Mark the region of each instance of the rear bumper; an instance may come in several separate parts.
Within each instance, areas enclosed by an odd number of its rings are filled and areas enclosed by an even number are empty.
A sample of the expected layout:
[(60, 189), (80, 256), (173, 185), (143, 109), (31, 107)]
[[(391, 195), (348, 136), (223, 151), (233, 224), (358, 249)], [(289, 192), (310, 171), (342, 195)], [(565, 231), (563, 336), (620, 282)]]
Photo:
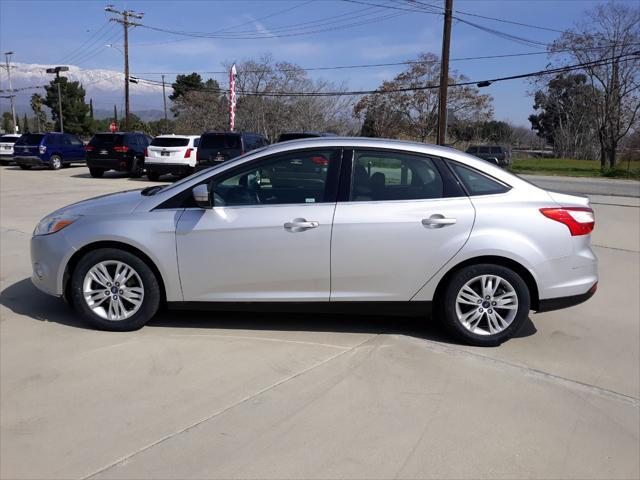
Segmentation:
[(101, 158), (99, 159), (91, 158), (86, 159), (87, 167), (92, 168), (103, 169), (108, 170), (127, 171), (131, 169), (132, 164), (132, 160), (127, 158), (116, 159), (112, 158)]
[(539, 313), (562, 309), (574, 306), (589, 300), (595, 293), (597, 289), (597, 281), (588, 291), (582, 294), (548, 299), (543, 299), (539, 300), (537, 312)]
[(221, 161), (213, 161), (203, 162), (197, 163), (195, 167), (194, 166), (194, 171), (199, 171), (216, 166), (217, 166), (223, 163), (228, 160), (225, 160)]
[(145, 167), (148, 173), (157, 173), (161, 175), (165, 174), (186, 175), (190, 174), (194, 171), (194, 167), (187, 164), (153, 163), (145, 160)]
[(40, 166), (49, 164), (48, 162), (38, 157), (34, 156), (15, 156), (13, 158), (17, 165), (21, 165)]

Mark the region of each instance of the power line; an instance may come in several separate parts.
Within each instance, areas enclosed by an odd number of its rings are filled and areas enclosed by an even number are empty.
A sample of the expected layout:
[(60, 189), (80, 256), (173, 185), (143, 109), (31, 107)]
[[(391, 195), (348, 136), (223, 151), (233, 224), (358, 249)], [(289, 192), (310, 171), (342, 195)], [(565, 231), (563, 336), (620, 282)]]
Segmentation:
[[(541, 70), (527, 73), (482, 80), (478, 80), (454, 83), (448, 86), (453, 87), (467, 86), (481, 84), (489, 85), (498, 82), (519, 79), (544, 76), (595, 67), (610, 65), (620, 61), (627, 61), (638, 60), (630, 57), (640, 57), (640, 50), (636, 52), (620, 55), (603, 60), (575, 64), (567, 66)], [(343, 91), (333, 92), (241, 92), (242, 95), (249, 96), (282, 97), (320, 97), (343, 96), (352, 96), (372, 94), (385, 94), (438, 89), (440, 85), (425, 85), (427, 86), (409, 87), (403, 87), (394, 89), (378, 90)], [(229, 93), (229, 90), (221, 89), (193, 88), (186, 91), (197, 91), (223, 93)], [(139, 79), (142, 81), (152, 85), (162, 85), (158, 81), (150, 79)]]
[(87, 44), (93, 38), (101, 32), (101, 31), (112, 24), (107, 21), (97, 30), (92, 33), (87, 39), (74, 49), (68, 53), (55, 63), (61, 64), (66, 62), (67, 58), (71, 58)]
[[(333, 66), (301, 67), (278, 69), (272, 70), (285, 73), (287, 72), (306, 71), (320, 71), (350, 69), (370, 68), (411, 65), (432, 64), (438, 64), (439, 60), (420, 61), (416, 60), (412, 61), (406, 61), (385, 63), (361, 64)], [(449, 62), (510, 58), (518, 57), (555, 54), (560, 53), (566, 53), (577, 49), (563, 49), (552, 52), (546, 50), (534, 52), (523, 52), (517, 53), (453, 58)], [(151, 72), (134, 72), (138, 75), (176, 75), (193, 73), (229, 75), (227, 70), (216, 71), (188, 70), (190, 71), (173, 71)], [(578, 49), (582, 51), (590, 51), (610, 48), (614, 45)], [(264, 70), (238, 70), (238, 74), (249, 73), (259, 73)], [(620, 44), (615, 46), (633, 46), (640, 45), (640, 43), (631, 43), (627, 44)]]

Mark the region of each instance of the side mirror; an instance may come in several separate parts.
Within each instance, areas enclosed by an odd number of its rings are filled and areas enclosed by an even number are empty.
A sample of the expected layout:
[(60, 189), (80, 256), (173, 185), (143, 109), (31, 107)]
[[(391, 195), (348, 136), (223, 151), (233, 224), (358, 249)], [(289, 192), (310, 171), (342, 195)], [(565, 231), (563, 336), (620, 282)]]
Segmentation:
[(206, 184), (202, 184), (195, 186), (192, 190), (192, 194), (195, 201), (198, 207), (205, 209), (211, 209), (212, 207), (211, 195), (210, 195), (208, 187)]

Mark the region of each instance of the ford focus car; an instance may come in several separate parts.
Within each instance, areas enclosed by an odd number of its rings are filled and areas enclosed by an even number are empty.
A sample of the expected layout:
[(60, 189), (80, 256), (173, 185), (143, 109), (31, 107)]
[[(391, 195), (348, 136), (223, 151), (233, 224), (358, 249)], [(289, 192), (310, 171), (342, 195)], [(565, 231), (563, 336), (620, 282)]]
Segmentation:
[(473, 345), (496, 345), (514, 336), (532, 310), (540, 312), (576, 305), (592, 296), (597, 286), (597, 261), (590, 247), (590, 234), (594, 227), (594, 214), (586, 198), (545, 191), (489, 163), (449, 148), (389, 140), (328, 137), (286, 142), (263, 148), (193, 175), (174, 184), (118, 193), (83, 201), (51, 213), (36, 226), (31, 242), (33, 283), (44, 292), (68, 299), (83, 318), (98, 329), (136, 330), (153, 318), (162, 303), (171, 308), (325, 311), (368, 312), (432, 316), (442, 321), (453, 334)]

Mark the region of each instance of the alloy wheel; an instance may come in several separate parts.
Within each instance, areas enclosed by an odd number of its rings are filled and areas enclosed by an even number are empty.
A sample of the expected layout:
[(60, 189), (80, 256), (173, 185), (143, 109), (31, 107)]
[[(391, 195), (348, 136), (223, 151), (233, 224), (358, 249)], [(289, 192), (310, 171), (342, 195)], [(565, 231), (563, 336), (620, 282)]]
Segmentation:
[(129, 265), (123, 262), (114, 260), (107, 260), (98, 263), (88, 270), (83, 281), (83, 298), (90, 309), (101, 318), (111, 321), (119, 321), (127, 319), (134, 315), (142, 305), (144, 298), (144, 286), (138, 273)]
[(510, 326), (518, 311), (518, 296), (513, 286), (501, 276), (488, 274), (475, 277), (465, 283), (460, 289), (456, 298), (455, 309), (458, 321), (470, 332), (479, 335), (492, 335), (500, 333)]

